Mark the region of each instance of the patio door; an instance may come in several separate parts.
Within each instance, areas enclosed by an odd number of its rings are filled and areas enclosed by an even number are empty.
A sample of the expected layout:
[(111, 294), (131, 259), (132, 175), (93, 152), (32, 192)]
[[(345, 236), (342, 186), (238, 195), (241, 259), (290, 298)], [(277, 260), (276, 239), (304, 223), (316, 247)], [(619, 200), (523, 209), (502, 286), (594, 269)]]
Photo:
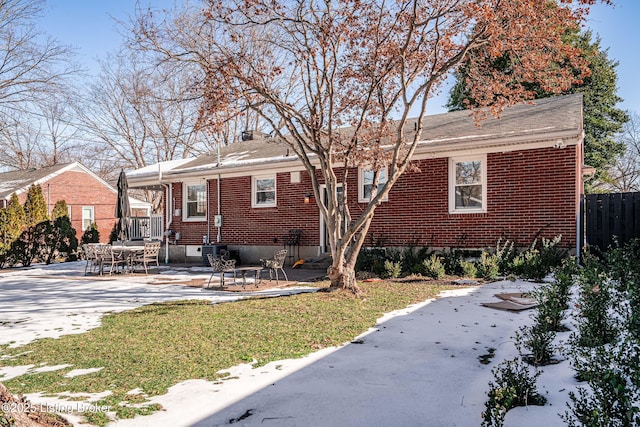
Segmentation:
[[(320, 213), (320, 253), (328, 253), (330, 252), (328, 232), (326, 223), (324, 219)], [(322, 203), (326, 206), (328, 202), (328, 192), (326, 186), (322, 184), (321, 189), (322, 199)], [(343, 206), (344, 200), (344, 194), (342, 185), (338, 185), (337, 190), (339, 203)], [(342, 226), (345, 226), (344, 221)]]

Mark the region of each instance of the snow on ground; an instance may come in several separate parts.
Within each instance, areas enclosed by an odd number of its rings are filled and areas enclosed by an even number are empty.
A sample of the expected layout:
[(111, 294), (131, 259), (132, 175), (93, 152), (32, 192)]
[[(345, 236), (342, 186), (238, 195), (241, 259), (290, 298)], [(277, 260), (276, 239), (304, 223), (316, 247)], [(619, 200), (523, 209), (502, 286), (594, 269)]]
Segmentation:
[[(210, 289), (185, 286), (187, 282), (196, 279), (209, 280), (211, 268), (178, 269), (162, 267), (158, 275), (108, 275), (102, 276), (84, 275), (84, 260), (25, 269), (3, 271), (0, 275), (0, 344), (10, 344), (13, 348), (40, 338), (55, 338), (63, 335), (81, 333), (100, 325), (102, 315), (111, 312), (120, 312), (155, 302), (176, 300), (195, 299), (209, 300), (213, 302), (229, 302), (257, 294), (249, 292), (217, 292)], [(290, 287), (285, 289), (257, 292), (265, 297), (316, 290), (308, 287)]]
[[(165, 409), (148, 416), (119, 421), (110, 425), (121, 427), (168, 425), (175, 426), (214, 426), (232, 423), (242, 426), (325, 426), (329, 425), (360, 426), (479, 426), (489, 382), (493, 380), (491, 370), (497, 363), (517, 356), (512, 337), (517, 328), (530, 322), (529, 311), (516, 313), (483, 307), (480, 303), (497, 301), (495, 294), (505, 292), (525, 292), (536, 285), (526, 282), (502, 281), (478, 287), (445, 292), (439, 299), (424, 302), (381, 318), (376, 326), (348, 345), (324, 349), (299, 359), (278, 361), (258, 368), (243, 364), (228, 370), (230, 378), (218, 381), (190, 380), (172, 386), (167, 394), (151, 398)], [(143, 284), (144, 277), (119, 277), (103, 279), (72, 273), (85, 266), (81, 263), (69, 263), (0, 274), (0, 342), (20, 345), (36, 338), (83, 332), (98, 325), (104, 312), (126, 310), (151, 302), (192, 298), (226, 301), (247, 296), (170, 284)], [(576, 385), (567, 360), (559, 364), (545, 367), (537, 383), (550, 404), (543, 407), (518, 408), (509, 412), (505, 426), (563, 426), (558, 414), (564, 412), (568, 394)], [(63, 407), (65, 402), (35, 394), (27, 397), (34, 402)], [(489, 365), (480, 363), (479, 357), (487, 354), (492, 347), (496, 354)], [(12, 367), (13, 371), (0, 369), (0, 380), (24, 372)], [(558, 340), (566, 340), (569, 333), (561, 333)], [(180, 277), (180, 272), (173, 271), (170, 277)], [(189, 273), (188, 280), (198, 276)], [(264, 291), (271, 295), (280, 291)], [(202, 278), (209, 278), (203, 269)]]

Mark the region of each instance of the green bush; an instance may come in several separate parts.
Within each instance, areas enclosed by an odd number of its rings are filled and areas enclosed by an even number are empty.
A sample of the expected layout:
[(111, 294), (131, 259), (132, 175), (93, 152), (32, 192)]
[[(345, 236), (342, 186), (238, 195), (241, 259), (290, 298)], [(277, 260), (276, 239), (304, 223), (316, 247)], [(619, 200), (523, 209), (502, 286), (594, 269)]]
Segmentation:
[(396, 262), (388, 260), (387, 259), (384, 263), (384, 265), (385, 277), (392, 278), (398, 278), (400, 275), (402, 271), (402, 266), (400, 262)]
[(529, 367), (516, 357), (516, 359), (504, 361), (496, 366), (492, 371), (495, 379), (495, 383), (491, 382), (489, 384), (488, 400), (485, 404), (485, 410), (482, 414), (483, 419), (482, 424), (483, 427), (498, 427), (503, 426), (506, 413), (511, 409), (518, 406), (537, 405), (545, 405), (546, 399), (537, 392), (537, 379), (540, 375), (542, 371), (536, 371), (533, 375)]
[(469, 261), (461, 260), (459, 263), (460, 268), (462, 271), (462, 275), (465, 277), (470, 277), (472, 278), (477, 277), (477, 271), (478, 271), (475, 263)]
[(445, 274), (459, 276), (463, 274), (463, 271), (461, 267), (460, 263), (463, 259), (464, 252), (460, 250), (456, 249), (450, 249), (442, 252), (441, 257), (441, 261), (445, 268)]
[[(519, 352), (525, 361), (532, 365), (537, 366), (546, 365), (550, 363), (554, 353), (553, 341), (556, 335), (555, 331), (549, 330), (545, 322), (535, 322), (530, 326), (523, 326), (515, 336), (515, 344)], [(529, 350), (528, 354), (522, 350)]]
[(45, 245), (48, 249), (48, 256), (41, 259), (49, 265), (56, 256), (63, 256), (65, 260), (72, 261), (77, 260), (78, 241), (76, 237), (76, 231), (71, 225), (71, 221), (67, 215), (59, 216), (54, 220), (49, 222), (48, 234), (45, 237)]
[(614, 306), (613, 292), (612, 285), (604, 268), (595, 257), (586, 254), (583, 258), (584, 266), (578, 277), (579, 289), (578, 312), (576, 316), (577, 329), (576, 344), (583, 347), (594, 347), (603, 345), (613, 342), (617, 337), (617, 326), (611, 312)]
[(356, 263), (356, 271), (363, 272), (368, 272), (381, 277), (384, 273), (384, 263), (387, 259), (387, 252), (385, 248), (377, 247), (367, 247), (360, 250)]
[[(588, 388), (582, 386), (575, 392), (569, 392), (568, 410), (562, 417), (568, 426), (633, 426), (640, 425), (640, 345), (640, 337), (633, 319), (637, 314), (635, 290), (640, 287), (640, 280), (633, 270), (637, 270), (637, 248), (633, 242), (630, 247), (615, 247), (602, 257), (603, 263), (593, 255), (586, 253), (583, 258), (583, 268), (578, 275), (579, 297), (576, 306), (579, 311), (576, 317), (577, 333), (572, 335), (570, 354), (577, 379), (588, 382)], [(565, 271), (555, 276), (560, 280), (569, 275)]]
[(422, 247), (418, 249), (412, 246), (409, 246), (402, 251), (398, 259), (402, 264), (402, 272), (405, 274), (421, 274), (423, 270), (423, 266), (422, 263), (431, 255), (432, 251), (426, 247)]
[(445, 268), (440, 258), (437, 255), (433, 254), (428, 258), (422, 261), (422, 272), (428, 277), (435, 279), (439, 279), (445, 276)]
[(637, 404), (640, 399), (640, 388), (637, 383), (638, 361), (638, 345), (633, 346), (623, 342), (616, 346), (590, 349), (581, 353), (582, 357), (574, 359), (574, 365), (581, 378), (589, 382), (589, 391), (584, 387), (579, 387), (577, 393), (569, 392), (570, 402), (566, 404), (569, 409), (562, 417), (568, 426), (574, 427), (583, 426), (621, 426), (630, 427), (640, 425), (640, 409)]
[(99, 239), (100, 239), (98, 227), (96, 223), (91, 223), (84, 232), (81, 238), (81, 244), (95, 243), (99, 243)]
[(496, 257), (498, 266), (499, 272), (505, 275), (512, 272), (513, 268), (513, 262), (516, 256), (517, 256), (517, 252), (514, 247), (514, 242), (507, 240), (505, 241), (504, 245), (501, 245), (501, 239), (499, 239), (496, 245), (496, 249), (494, 255)]
[(488, 254), (488, 253), (483, 251), (481, 255), (481, 259), (476, 265), (477, 270), (476, 275), (481, 278), (491, 281), (496, 279), (499, 273), (499, 258), (495, 255)]
[(568, 254), (567, 250), (560, 247), (561, 236), (558, 236), (551, 240), (542, 238), (539, 246), (537, 238), (525, 252), (514, 257), (512, 264), (512, 271), (518, 275), (537, 282), (541, 282), (555, 267), (561, 265), (562, 261)]
[(621, 246), (616, 243), (615, 247), (610, 248), (605, 255), (605, 262), (612, 279), (617, 281), (619, 290), (624, 291), (628, 290), (632, 284), (636, 284), (640, 283), (640, 256), (640, 239), (635, 238)]
[(109, 235), (109, 243), (112, 244), (114, 242), (119, 240), (117, 225), (117, 221), (113, 226), (111, 231)]
[(34, 260), (36, 260), (41, 252), (41, 247), (45, 245), (44, 238), (46, 232), (44, 223), (42, 223), (29, 227), (20, 234), (19, 238), (13, 241), (11, 245), (8, 257), (8, 263), (11, 265), (20, 264), (24, 267), (30, 266)]

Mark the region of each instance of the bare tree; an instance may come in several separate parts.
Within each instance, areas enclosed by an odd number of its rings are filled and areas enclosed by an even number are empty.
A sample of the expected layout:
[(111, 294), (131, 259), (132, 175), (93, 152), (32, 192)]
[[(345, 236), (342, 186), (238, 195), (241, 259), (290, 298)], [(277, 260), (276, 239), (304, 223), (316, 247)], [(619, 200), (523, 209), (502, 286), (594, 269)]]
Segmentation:
[[(19, 168), (38, 167), (56, 160), (57, 154), (50, 155), (51, 146), (41, 139), (47, 134), (60, 136), (60, 128), (54, 129), (50, 127), (53, 123), (49, 119), (57, 120), (59, 114), (43, 106), (48, 100), (67, 90), (66, 81), (68, 77), (78, 72), (78, 68), (71, 60), (73, 53), (72, 49), (49, 38), (38, 30), (36, 19), (42, 16), (43, 0), (2, 0), (0, 4), (0, 82), (0, 140), (5, 148), (4, 156), (0, 164), (10, 169)], [(60, 139), (57, 143), (60, 149)]]
[(73, 53), (70, 48), (46, 37), (37, 30), (35, 19), (41, 16), (43, 0), (2, 0), (0, 4), (0, 57), (0, 102), (5, 108), (18, 109), (25, 103), (31, 102), (36, 95), (52, 92), (56, 90), (66, 77), (78, 71), (69, 60)]
[[(197, 88), (203, 95), (200, 120), (217, 127), (226, 117), (252, 108), (301, 159), (312, 180), (315, 198), (327, 226), (332, 260), (328, 273), (333, 286), (357, 290), (354, 267), (376, 209), (402, 174), (411, 167), (411, 158), (421, 137), (428, 100), (438, 91), (445, 78), (467, 59), (473, 96), (481, 107), (491, 103), (491, 112), (498, 115), (503, 107), (534, 96), (530, 89), (516, 82), (534, 80), (551, 92), (560, 92), (585, 74), (586, 66), (577, 49), (562, 41), (568, 27), (575, 30), (584, 17), (589, 0), (550, 2), (546, 0), (403, 0), (393, 1), (328, 0), (279, 2), (274, 0), (208, 0), (203, 12), (184, 11), (168, 17), (150, 13), (140, 13), (136, 27), (136, 41), (141, 49), (159, 54), (164, 62), (196, 63), (204, 75)], [(354, 215), (343, 200), (348, 200), (347, 176), (359, 165), (373, 172), (370, 201)], [(497, 58), (506, 51), (519, 60), (506, 76), (485, 67), (486, 61), (467, 56), (483, 44), (490, 47), (484, 51)], [(324, 204), (320, 192), (321, 184), (327, 187), (328, 199)], [(567, 68), (550, 65), (564, 63)], [(342, 185), (344, 198), (337, 190)]]
[(608, 175), (595, 187), (601, 190), (612, 190), (618, 192), (635, 192), (640, 191), (640, 116), (636, 113), (629, 113), (630, 120), (624, 126), (623, 131), (618, 135), (618, 140), (624, 144), (625, 149), (625, 153), (618, 158), (615, 165), (610, 169)]
[(21, 170), (38, 167), (39, 165), (38, 153), (42, 151), (37, 137), (29, 126), (28, 118), (23, 114), (14, 111), (10, 114), (4, 115), (5, 119), (0, 131), (0, 140), (2, 140), (3, 150), (3, 154), (0, 158), (0, 168), (5, 169), (19, 169)]
[(47, 166), (70, 162), (76, 160), (81, 161), (82, 158), (78, 156), (81, 135), (79, 130), (73, 123), (74, 119), (71, 104), (71, 100), (66, 96), (59, 94), (40, 100), (35, 107), (40, 113), (37, 121), (41, 124), (37, 136), (40, 141), (39, 145), (43, 148), (42, 155), (40, 161), (40, 166)]
[(90, 87), (86, 99), (78, 105), (77, 112), (87, 137), (95, 141), (97, 149), (101, 151), (107, 150), (113, 162), (113, 155), (117, 160), (117, 165), (127, 169), (134, 169), (162, 161), (186, 157), (198, 152), (198, 145), (202, 140), (194, 129), (198, 116), (198, 103), (189, 99), (189, 82), (184, 73), (179, 73), (167, 66), (148, 67), (143, 58), (132, 52), (123, 51), (118, 54), (109, 56), (102, 64), (101, 72), (97, 80)]

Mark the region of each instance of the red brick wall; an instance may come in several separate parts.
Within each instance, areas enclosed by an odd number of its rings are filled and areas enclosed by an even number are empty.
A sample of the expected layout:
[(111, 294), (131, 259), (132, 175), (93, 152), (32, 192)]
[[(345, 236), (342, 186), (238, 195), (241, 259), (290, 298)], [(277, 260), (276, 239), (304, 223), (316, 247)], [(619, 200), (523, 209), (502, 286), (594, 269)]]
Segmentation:
[(422, 173), (407, 172), (396, 184), (391, 191), (388, 202), (384, 203), (377, 209), (369, 233), (389, 246), (423, 245), (437, 247), (466, 247), (477, 248), (495, 245), (498, 238), (507, 238), (521, 245), (529, 245), (538, 234), (548, 238), (562, 234), (564, 246), (575, 246), (576, 224), (576, 155), (575, 146), (560, 150), (554, 148), (493, 154), (487, 154), (487, 212), (482, 214), (448, 214), (448, 158), (442, 158), (417, 162)]
[[(493, 246), (500, 237), (510, 239), (521, 245), (529, 245), (538, 234), (544, 237), (563, 236), (564, 246), (575, 246), (576, 219), (577, 147), (571, 146), (561, 150), (552, 148), (493, 154), (487, 154), (487, 214), (448, 214), (448, 158), (415, 161), (421, 172), (406, 172), (391, 190), (388, 201), (377, 208), (368, 236), (388, 246), (475, 247)], [(251, 177), (223, 178), (221, 182), (223, 225), (221, 242), (234, 245), (264, 245), (283, 246), (282, 239), (290, 229), (303, 229), (301, 245), (319, 245), (319, 213), (314, 198), (311, 204), (303, 204), (304, 195), (311, 190), (311, 182), (307, 173), (301, 172), (301, 183), (291, 184), (289, 172), (277, 174), (277, 208), (251, 208)], [(172, 229), (181, 232), (182, 238), (179, 243), (197, 245), (202, 243), (202, 236), (207, 234), (207, 222), (183, 223), (179, 217), (173, 217)], [(357, 203), (357, 171), (352, 172), (348, 183), (352, 216), (356, 217), (365, 205)], [(216, 179), (211, 179), (209, 189), (210, 215), (217, 213)], [(182, 207), (182, 184), (173, 184), (173, 194), (177, 207)], [(211, 241), (215, 240), (216, 232), (211, 215), (210, 228)]]
[[(319, 231), (319, 211), (313, 200), (310, 204), (304, 204), (304, 195), (311, 190), (311, 181), (307, 173), (301, 173), (301, 182), (297, 184), (290, 184), (290, 173), (277, 174), (276, 182), (277, 188), (277, 207), (251, 208), (251, 177), (223, 178), (221, 182), (221, 192), (222, 196), (221, 211), (223, 217), (222, 242), (227, 244), (246, 245), (266, 245), (283, 246), (283, 238), (290, 229), (303, 229), (301, 245), (318, 245)], [(182, 222), (180, 217), (173, 217), (171, 229), (181, 233), (180, 244), (197, 245), (202, 243), (202, 236), (207, 234), (207, 222)], [(209, 182), (210, 231), (209, 235), (212, 243), (216, 240), (217, 228), (213, 226), (213, 215), (217, 214), (217, 180), (212, 178)], [(182, 184), (173, 184), (173, 196), (177, 207), (182, 208)]]
[[(117, 195), (102, 183), (86, 173), (82, 172), (68, 171), (40, 184), (50, 214), (58, 200), (64, 200), (71, 209), (72, 226), (76, 229), (76, 235), (79, 241), (84, 231), (82, 227), (82, 206), (93, 206), (95, 219), (98, 226), (101, 242), (108, 242), (109, 235), (116, 221), (115, 216), (115, 206)], [(19, 197), (22, 204), (26, 199), (27, 193), (23, 192)]]

